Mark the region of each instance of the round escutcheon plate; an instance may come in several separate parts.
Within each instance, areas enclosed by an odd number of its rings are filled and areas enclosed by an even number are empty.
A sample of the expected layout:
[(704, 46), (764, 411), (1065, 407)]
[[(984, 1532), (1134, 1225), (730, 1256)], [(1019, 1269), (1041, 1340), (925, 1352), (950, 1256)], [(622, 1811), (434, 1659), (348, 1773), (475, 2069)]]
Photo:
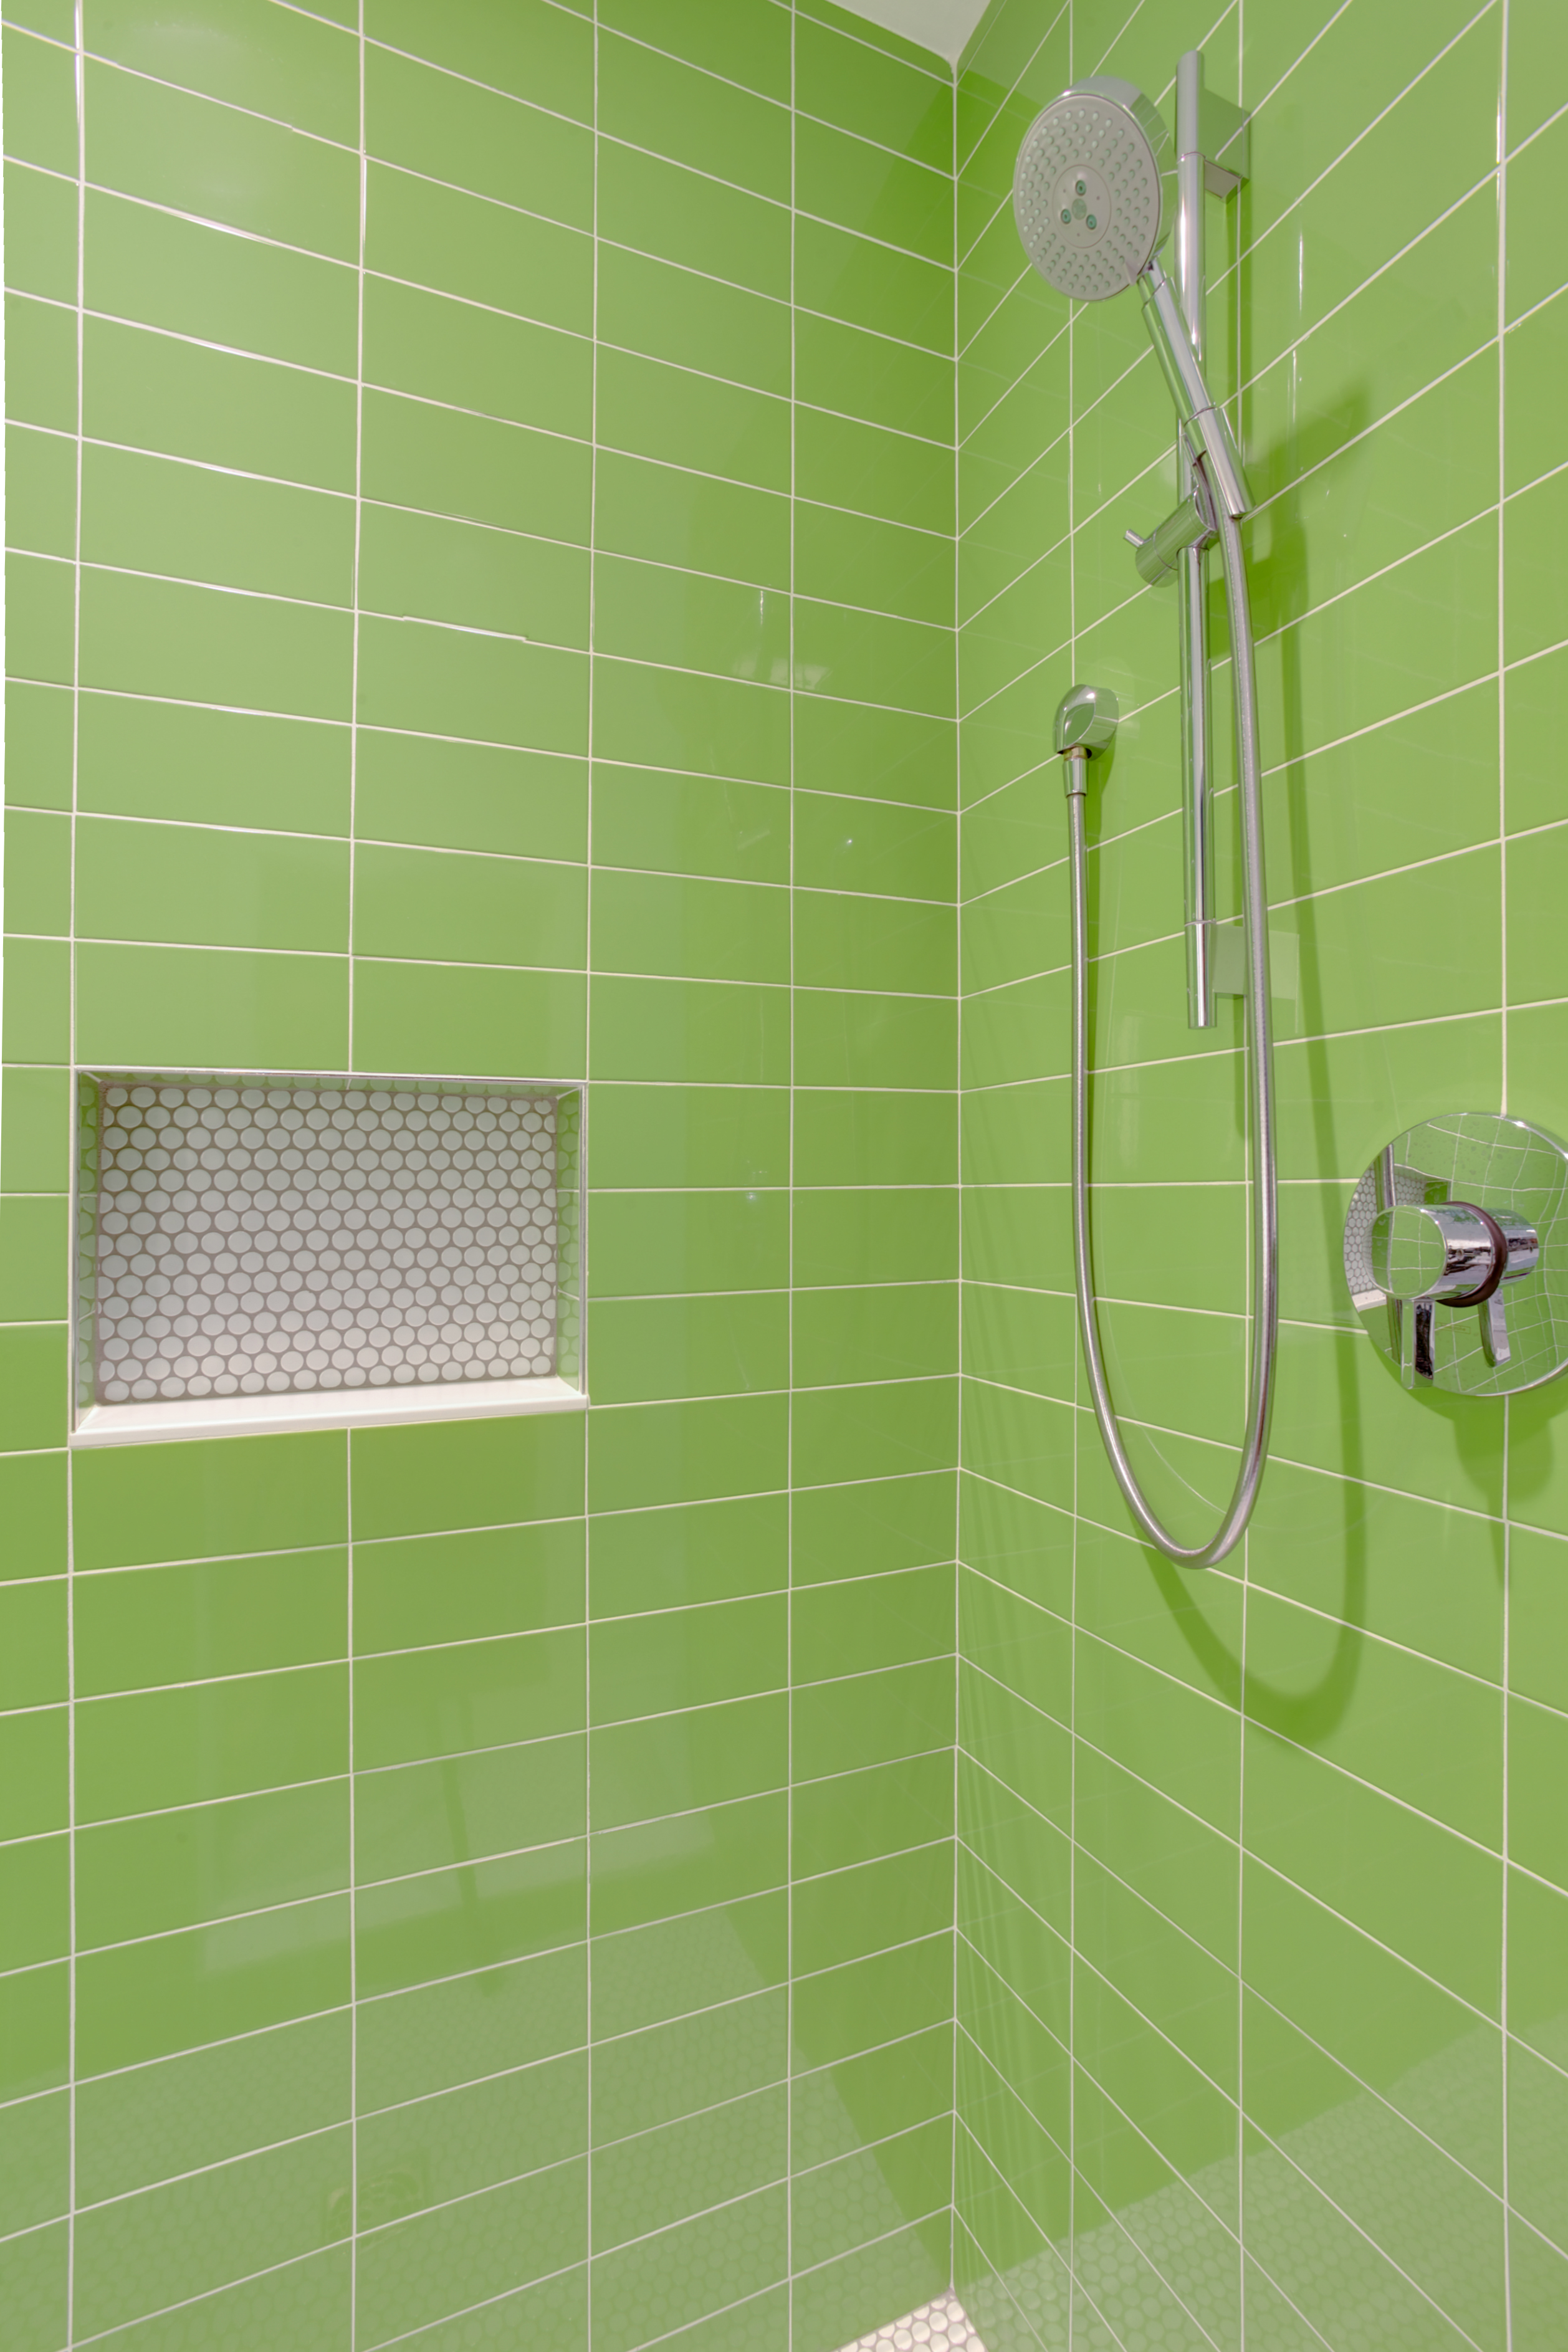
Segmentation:
[(1568, 1148), (1551, 1133), (1518, 1118), (1468, 1111), (1429, 1118), (1396, 1136), (1362, 1176), (1352, 1199), (1344, 1231), (1344, 1271), (1353, 1304), (1378, 1349), (1398, 1368), (1406, 1386), (1482, 1397), (1500, 1396), (1540, 1385), (1568, 1367)]

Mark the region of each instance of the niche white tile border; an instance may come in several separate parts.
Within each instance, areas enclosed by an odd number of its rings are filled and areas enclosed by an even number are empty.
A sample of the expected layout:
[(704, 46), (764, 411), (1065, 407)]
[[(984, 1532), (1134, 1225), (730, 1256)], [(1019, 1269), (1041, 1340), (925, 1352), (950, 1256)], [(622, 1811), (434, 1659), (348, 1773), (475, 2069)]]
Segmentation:
[(354, 1074), (101, 1070), (79, 1072), (73, 1323), (77, 1405), (71, 1444), (87, 1446), (581, 1411), (581, 1088), (516, 1080)]

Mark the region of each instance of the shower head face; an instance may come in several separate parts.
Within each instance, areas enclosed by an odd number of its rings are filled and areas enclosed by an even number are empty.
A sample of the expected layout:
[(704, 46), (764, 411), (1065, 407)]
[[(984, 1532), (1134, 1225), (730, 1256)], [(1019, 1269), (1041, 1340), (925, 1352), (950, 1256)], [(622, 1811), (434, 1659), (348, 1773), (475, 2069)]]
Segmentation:
[(1042, 111), (1024, 137), (1015, 173), (1014, 207), (1019, 235), (1031, 263), (1053, 288), (1077, 300), (1102, 300), (1126, 289), (1151, 260), (1166, 234), (1173, 196), (1174, 165), (1170, 138), (1158, 110), (1132, 84), (1110, 77), (1093, 77), (1073, 85)]

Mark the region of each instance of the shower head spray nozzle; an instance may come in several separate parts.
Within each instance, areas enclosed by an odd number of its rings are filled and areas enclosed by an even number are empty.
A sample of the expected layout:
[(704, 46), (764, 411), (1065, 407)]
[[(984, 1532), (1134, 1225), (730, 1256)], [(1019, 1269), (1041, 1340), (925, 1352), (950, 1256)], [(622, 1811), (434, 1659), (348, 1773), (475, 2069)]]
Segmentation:
[(1013, 208), (1028, 259), (1054, 289), (1080, 301), (1106, 299), (1127, 289), (1145, 269), (1165, 236), (1173, 202), (1174, 163), (1170, 138), (1159, 111), (1135, 86), (1113, 77), (1091, 77), (1071, 86), (1039, 114), (1023, 139), (1015, 174)]

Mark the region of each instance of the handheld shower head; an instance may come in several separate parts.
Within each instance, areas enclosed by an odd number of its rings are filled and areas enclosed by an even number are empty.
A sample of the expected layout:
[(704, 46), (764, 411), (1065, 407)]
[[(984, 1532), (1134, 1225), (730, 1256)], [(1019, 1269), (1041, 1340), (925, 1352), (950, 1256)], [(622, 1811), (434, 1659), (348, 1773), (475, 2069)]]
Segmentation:
[(1163, 120), (1150, 100), (1131, 84), (1111, 77), (1091, 77), (1072, 85), (1038, 115), (1024, 137), (1015, 173), (1014, 208), (1019, 234), (1031, 263), (1056, 289), (1079, 301), (1107, 299), (1126, 289), (1146, 268), (1166, 235), (1173, 202), (1175, 169), (1171, 142)]
[(1166, 232), (1176, 177), (1171, 142), (1159, 110), (1133, 85), (1110, 77), (1091, 77), (1071, 86), (1037, 116), (1024, 137), (1015, 172), (1014, 207), (1019, 236), (1030, 262), (1053, 288), (1077, 300), (1107, 299), (1140, 283), (1146, 325), (1188, 441), (1207, 462), (1215, 493), (1232, 516), (1244, 516), (1253, 504), (1233, 436), (1209, 393), (1173, 293), (1155, 257)]

